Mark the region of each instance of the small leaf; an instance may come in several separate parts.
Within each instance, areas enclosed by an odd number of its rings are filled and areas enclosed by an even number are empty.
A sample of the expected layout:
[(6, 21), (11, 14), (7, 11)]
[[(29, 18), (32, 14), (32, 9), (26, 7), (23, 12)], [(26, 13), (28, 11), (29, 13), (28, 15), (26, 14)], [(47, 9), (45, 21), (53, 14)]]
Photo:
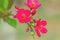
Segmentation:
[(16, 28), (16, 25), (17, 21), (15, 19), (9, 18), (4, 20), (6, 21), (6, 22), (13, 27)]

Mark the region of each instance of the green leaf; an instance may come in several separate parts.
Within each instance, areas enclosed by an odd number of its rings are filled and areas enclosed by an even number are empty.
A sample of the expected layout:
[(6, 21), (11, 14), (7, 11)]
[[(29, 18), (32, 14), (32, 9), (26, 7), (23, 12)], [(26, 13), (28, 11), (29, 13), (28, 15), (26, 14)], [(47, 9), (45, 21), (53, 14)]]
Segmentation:
[(3, 0), (0, 0), (0, 12), (4, 12), (4, 9), (3, 4), (4, 4)]
[(6, 10), (8, 6), (8, 1), (10, 0), (0, 0), (0, 11), (3, 10), (3, 12), (5, 8)]
[(11, 8), (13, 4), (13, 0), (9, 0), (8, 7), (7, 9), (10, 9)]
[(10, 18), (6, 19), (5, 18), (5, 22), (6, 22), (13, 27), (16, 28), (16, 23), (18, 22), (14, 19)]
[(11, 8), (12, 4), (13, 4), (13, 0), (0, 0), (0, 12), (5, 13), (6, 10)]
[(3, 5), (5, 9), (7, 9), (9, 1), (10, 0), (4, 0), (4, 4)]

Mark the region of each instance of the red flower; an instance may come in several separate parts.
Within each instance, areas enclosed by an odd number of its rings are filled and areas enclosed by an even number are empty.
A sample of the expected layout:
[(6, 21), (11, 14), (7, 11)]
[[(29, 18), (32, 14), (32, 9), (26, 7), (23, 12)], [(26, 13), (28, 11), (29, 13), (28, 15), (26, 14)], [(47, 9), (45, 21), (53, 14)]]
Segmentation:
[(24, 10), (23, 8), (19, 8), (21, 9), (18, 9), (16, 16), (15, 14), (15, 19), (16, 17), (19, 21), (20, 22), (22, 23), (29, 22), (31, 21), (30, 12), (29, 10)]
[(42, 5), (37, 1), (39, 0), (33, 0), (35, 1), (31, 0), (27, 0), (26, 6), (27, 6), (32, 9), (36, 9)]
[(40, 33), (41, 31), (43, 34), (47, 33), (47, 30), (44, 26), (48, 25), (46, 24), (48, 23), (44, 20), (41, 21), (40, 18), (37, 22), (35, 29), (37, 36), (40, 37), (41, 36)]

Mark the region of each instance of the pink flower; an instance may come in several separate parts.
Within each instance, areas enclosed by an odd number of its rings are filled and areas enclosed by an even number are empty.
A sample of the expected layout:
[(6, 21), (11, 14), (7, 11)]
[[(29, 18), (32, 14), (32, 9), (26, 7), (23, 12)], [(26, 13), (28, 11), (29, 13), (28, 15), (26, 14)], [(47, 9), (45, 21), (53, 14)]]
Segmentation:
[(41, 21), (40, 18), (37, 22), (35, 29), (37, 36), (40, 37), (41, 36), (40, 33), (41, 31), (44, 35), (45, 34), (47, 33), (47, 29), (45, 27), (47, 24), (48, 23), (44, 20)]
[(26, 6), (27, 6), (32, 9), (36, 9), (42, 5), (37, 1), (39, 0), (27, 0)]
[(15, 15), (15, 19), (16, 17), (19, 21), (20, 22), (22, 23), (29, 22), (31, 21), (30, 12), (29, 10), (25, 10), (22, 8), (18, 9), (17, 10), (17, 14)]

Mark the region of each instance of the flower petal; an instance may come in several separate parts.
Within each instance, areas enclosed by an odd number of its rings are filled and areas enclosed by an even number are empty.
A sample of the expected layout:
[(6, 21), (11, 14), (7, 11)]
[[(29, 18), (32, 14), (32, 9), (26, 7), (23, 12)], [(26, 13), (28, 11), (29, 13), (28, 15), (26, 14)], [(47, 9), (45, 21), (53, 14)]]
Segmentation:
[(42, 28), (40, 31), (44, 34), (47, 33), (47, 29), (46, 28)]
[(30, 11), (29, 10), (25, 10), (25, 12), (24, 12), (27, 17), (31, 16), (30, 15)]
[(36, 5), (36, 9), (39, 7), (41, 7), (41, 4), (37, 4), (36, 2), (37, 7)]
[(42, 22), (41, 20), (41, 25), (44, 26), (48, 25), (47, 24), (47, 23), (44, 19)]
[(38, 37), (40, 37), (41, 36), (39, 31), (37, 26), (35, 29), (35, 30)]
[(28, 19), (28, 16), (25, 20), (25, 22), (27, 22), (31, 21), (31, 20), (30, 16)]
[(33, 1), (31, 0), (27, 0), (27, 3), (31, 3)]
[(41, 19), (40, 19), (37, 21), (37, 25), (35, 26), (40, 26), (41, 25), (41, 21), (40, 23)]
[(18, 19), (20, 23), (24, 23), (26, 22), (22, 19)]

